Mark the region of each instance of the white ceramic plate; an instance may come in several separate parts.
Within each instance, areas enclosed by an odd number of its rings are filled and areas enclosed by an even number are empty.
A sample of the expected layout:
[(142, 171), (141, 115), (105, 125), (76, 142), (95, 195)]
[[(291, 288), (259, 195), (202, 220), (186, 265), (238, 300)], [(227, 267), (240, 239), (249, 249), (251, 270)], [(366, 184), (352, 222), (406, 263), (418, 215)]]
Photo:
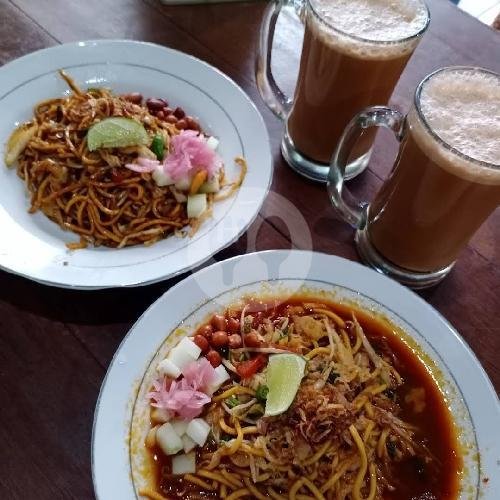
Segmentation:
[(141, 381), (160, 349), (165, 350), (165, 342), (170, 333), (181, 327), (187, 332), (212, 313), (222, 309), (246, 293), (259, 291), (283, 294), (306, 289), (326, 293), (338, 301), (350, 301), (384, 315), (408, 334), (407, 342), (429, 358), (427, 365), (439, 382), (440, 387), (450, 404), (450, 408), (460, 432), (459, 441), (466, 451), (461, 498), (497, 499), (500, 488), (500, 404), (492, 385), (474, 354), (449, 323), (417, 295), (393, 281), (361, 265), (338, 257), (304, 251), (269, 251), (237, 257), (211, 266), (190, 276), (163, 295), (139, 319), (121, 344), (107, 372), (96, 407), (92, 446), (92, 470), (97, 500), (137, 499), (132, 478), (129, 451), (130, 426), (137, 395), (142, 392)]
[[(69, 44), (38, 51), (14, 61), (0, 68), (0, 105), (2, 112), (0, 123), (0, 223), (3, 232), (0, 241), (0, 268), (55, 286), (89, 289), (123, 286), (136, 286), (158, 281), (195, 267), (237, 239), (255, 218), (267, 193), (272, 175), (272, 163), (268, 135), (261, 116), (245, 93), (229, 78), (204, 62), (179, 52), (155, 45), (130, 41), (94, 41)], [(79, 240), (74, 234), (63, 230), (40, 213), (28, 215), (29, 199), (22, 181), (18, 178), (14, 169), (6, 169), (3, 160), (5, 143), (15, 126), (31, 117), (33, 106), (40, 100), (63, 95), (69, 90), (56, 72), (63, 67), (83, 87), (107, 86), (119, 93), (137, 91), (148, 97), (163, 97), (199, 119), (204, 129), (220, 139), (219, 151), (224, 161), (229, 178), (235, 178), (239, 170), (232, 162), (237, 155), (245, 157), (249, 166), (248, 175), (237, 195), (215, 205), (213, 217), (205, 222), (193, 238), (168, 238), (150, 247), (138, 246), (121, 249), (91, 248), (69, 252), (64, 243)]]

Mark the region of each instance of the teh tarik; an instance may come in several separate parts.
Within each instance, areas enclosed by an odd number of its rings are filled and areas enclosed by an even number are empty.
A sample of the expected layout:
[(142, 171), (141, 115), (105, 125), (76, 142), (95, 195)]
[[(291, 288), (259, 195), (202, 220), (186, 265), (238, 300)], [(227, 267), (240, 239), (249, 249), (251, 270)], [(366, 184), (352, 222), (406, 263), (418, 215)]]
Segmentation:
[(361, 0), (311, 0), (307, 11), (305, 32), (300, 69), (293, 108), (288, 120), (288, 133), (296, 149), (305, 156), (319, 163), (328, 163), (344, 129), (351, 118), (365, 106), (386, 104), (406, 64), (418, 42), (418, 35), (426, 28), (428, 21), (428, 10), (421, 1)]
[(421, 85), (415, 104), (407, 118), (406, 137), (392, 173), (370, 206), (368, 217), (368, 233), (371, 243), (387, 260), (400, 267), (419, 272), (432, 272), (446, 267), (455, 261), (459, 253), (482, 223), (500, 204), (500, 76), (478, 69), (453, 69), (438, 71)]

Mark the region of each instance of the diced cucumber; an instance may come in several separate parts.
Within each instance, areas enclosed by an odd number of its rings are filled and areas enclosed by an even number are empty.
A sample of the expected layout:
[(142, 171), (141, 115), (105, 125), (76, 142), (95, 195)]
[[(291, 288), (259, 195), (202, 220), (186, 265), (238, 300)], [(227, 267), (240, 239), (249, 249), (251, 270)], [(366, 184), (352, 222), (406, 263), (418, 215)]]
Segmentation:
[(152, 178), (159, 187), (172, 185), (176, 182), (170, 177), (170, 175), (165, 172), (164, 169), (163, 165), (158, 165), (152, 174)]
[(158, 364), (157, 369), (158, 373), (162, 375), (170, 377), (174, 379), (180, 377), (181, 371), (178, 366), (168, 359), (164, 359)]
[(189, 195), (187, 201), (187, 214), (188, 218), (196, 218), (200, 217), (207, 208), (207, 199), (206, 194), (202, 193), (201, 194)]
[(197, 360), (200, 354), (201, 354), (201, 350), (192, 340), (185, 336), (178, 345), (171, 350), (168, 356), (168, 359), (181, 370), (191, 362)]
[(191, 178), (187, 176), (185, 177), (180, 179), (175, 182), (175, 186), (177, 190), (182, 191), (189, 191), (191, 184)]
[(193, 450), (196, 446), (196, 444), (188, 435), (184, 434), (181, 438), (183, 445), (184, 452), (187, 453)]
[(170, 423), (165, 423), (158, 428), (156, 432), (156, 441), (158, 445), (166, 455), (174, 455), (183, 449), (183, 444), (181, 438), (179, 437)]
[(177, 475), (188, 474), (192, 474), (196, 473), (196, 461), (195, 452), (190, 453), (178, 455), (172, 458), (172, 474)]
[(186, 432), (187, 426), (188, 428), (189, 421), (181, 420), (175, 420), (170, 422), (171, 424), (178, 436), (182, 437)]
[(215, 393), (222, 385), (225, 382), (230, 379), (230, 376), (223, 365), (219, 365), (215, 370), (216, 375), (214, 379), (208, 388), (208, 393), (211, 394)]
[(194, 418), (189, 424), (186, 431), (187, 435), (200, 446), (204, 445), (208, 436), (210, 430), (210, 426), (201, 418)]
[(196, 345), (190, 337), (184, 337), (179, 343), (176, 347), (176, 348), (184, 350), (187, 353), (195, 360), (198, 359), (201, 353), (201, 349)]

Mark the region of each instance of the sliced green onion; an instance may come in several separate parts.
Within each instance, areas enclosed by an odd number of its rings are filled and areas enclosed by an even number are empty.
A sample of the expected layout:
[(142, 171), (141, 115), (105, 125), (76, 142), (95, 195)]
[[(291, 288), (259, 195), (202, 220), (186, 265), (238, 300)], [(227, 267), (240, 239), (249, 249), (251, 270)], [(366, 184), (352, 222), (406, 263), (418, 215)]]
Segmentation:
[(226, 403), (229, 408), (233, 408), (239, 405), (240, 403), (239, 399), (237, 397), (233, 396), (232, 396), (226, 400)]

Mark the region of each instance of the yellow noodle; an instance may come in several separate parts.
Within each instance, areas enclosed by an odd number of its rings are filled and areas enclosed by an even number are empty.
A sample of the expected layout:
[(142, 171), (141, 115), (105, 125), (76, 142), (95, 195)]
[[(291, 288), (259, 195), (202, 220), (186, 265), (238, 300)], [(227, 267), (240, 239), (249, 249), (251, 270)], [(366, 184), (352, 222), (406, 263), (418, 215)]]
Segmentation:
[(257, 448), (251, 446), (245, 443), (242, 443), (241, 447), (241, 451), (243, 451), (250, 454), (262, 457), (265, 457), (265, 453), (261, 450)]
[(376, 470), (375, 466), (372, 462), (369, 466), (370, 478), (370, 489), (369, 494), (366, 500), (372, 500), (374, 499), (376, 494), (377, 480)]
[(198, 470), (196, 474), (203, 477), (217, 481), (219, 483), (224, 484), (229, 487), (229, 488), (234, 489), (234, 485), (229, 481), (220, 473), (215, 472), (202, 469)]
[(252, 494), (253, 496), (259, 500), (267, 500), (267, 497), (264, 495), (254, 486), (249, 478), (245, 478), (244, 481), (245, 485)]
[(324, 455), (331, 445), (332, 444), (330, 441), (326, 441), (320, 448), (320, 449), (309, 458), (302, 463), (302, 465), (307, 466), (317, 462)]
[(243, 440), (243, 433), (238, 419), (236, 417), (234, 420), (237, 433), (237, 436), (230, 445), (222, 450), (223, 451), (223, 455), (231, 455), (237, 452), (241, 445)]
[(289, 495), (290, 500), (296, 500), (296, 496), (303, 484), (303, 479), (305, 478), (300, 478), (300, 479), (296, 481), (293, 485), (290, 490)]
[(233, 395), (240, 394), (248, 394), (253, 396), (255, 395), (255, 391), (253, 389), (239, 385), (237, 385), (227, 390), (221, 394), (213, 398), (212, 401), (216, 402), (224, 400), (228, 398)]
[[(24, 148), (13, 161), (17, 161), (17, 173), (24, 181), (31, 196), (30, 214), (39, 210), (63, 228), (85, 236), (79, 243), (67, 243), (70, 249), (82, 248), (89, 244), (119, 248), (138, 244), (151, 245), (160, 239), (178, 233), (178, 229), (189, 226), (194, 230), (210, 215), (212, 202), (217, 198), (208, 194), (209, 208), (197, 219), (187, 219), (186, 202), (178, 202), (170, 188), (157, 186), (150, 173), (136, 173), (125, 167), (136, 162), (138, 156), (150, 158), (155, 156), (146, 146), (122, 148), (102, 148), (93, 152), (89, 151), (86, 136), (91, 126), (107, 118), (127, 116), (143, 124), (149, 137), (160, 135), (164, 137), (167, 152), (171, 137), (182, 131), (150, 113), (147, 106), (134, 104), (106, 89), (81, 90), (67, 74), (59, 72), (73, 92), (69, 97), (42, 101), (35, 106), (33, 119), (19, 129), (29, 127)], [(219, 200), (231, 196), (243, 182), (247, 169), (245, 161), (238, 157), (235, 163), (241, 167), (238, 179), (232, 184), (222, 183)], [(199, 187), (203, 175), (200, 171), (192, 188)], [(189, 126), (198, 129), (198, 125), (190, 119)], [(12, 134), (19, 133), (17, 128)]]
[(377, 455), (380, 459), (384, 456), (386, 448), (386, 439), (390, 432), (390, 428), (384, 428), (379, 438), (379, 440), (377, 446)]
[[(227, 425), (223, 417), (219, 421), (219, 425), (224, 432), (231, 435), (237, 435), (237, 430)], [(256, 426), (250, 426), (242, 428), (243, 435), (259, 433), (258, 432), (258, 430)]]
[(239, 488), (243, 487), (243, 483), (242, 482), (238, 477), (233, 474), (229, 473), (227, 470), (223, 469), (221, 471), (222, 476), (230, 482), (237, 488)]
[(333, 320), (333, 322), (341, 328), (345, 328), (345, 321), (339, 316), (333, 312), (329, 310), (325, 309), (316, 309), (316, 308), (312, 310), (316, 313), (322, 314), (328, 317)]
[(185, 474), (183, 477), (185, 481), (187, 481), (197, 485), (201, 487), (206, 490), (210, 491), (213, 489), (211, 484), (210, 484), (195, 476), (191, 474)]
[(361, 462), (359, 470), (354, 483), (353, 496), (353, 500), (362, 500), (361, 489), (363, 485), (364, 477), (366, 473), (367, 469), (367, 461), (366, 450), (363, 442), (356, 428), (352, 425), (348, 428), (357, 446)]
[(268, 487), (267, 490), (270, 497), (276, 500), (286, 500), (286, 497), (277, 493), (272, 487)]
[(352, 348), (348, 337), (346, 332), (342, 328), (341, 332), (341, 336), (345, 346), (350, 352), (352, 352)]
[(246, 488), (242, 488), (234, 492), (227, 497), (227, 500), (234, 500), (247, 496), (251, 496), (251, 492)]
[(344, 475), (347, 470), (349, 466), (349, 464), (347, 463), (340, 467), (340, 468), (337, 473), (331, 476), (327, 482), (323, 484), (323, 485), (320, 489), (321, 492), (324, 493), (329, 490), (333, 488), (339, 479)]
[(362, 345), (362, 339), (360, 335), (359, 336), (356, 329), (356, 342), (352, 350), (353, 355), (357, 353), (361, 347)]
[(312, 481), (307, 478), (304, 477), (302, 480), (304, 486), (306, 486), (313, 493), (314, 497), (318, 500), (325, 500), (325, 498), (321, 492), (319, 490), (312, 482)]
[(364, 431), (363, 436), (363, 442), (367, 442), (375, 425), (375, 423), (374, 422), (370, 420), (367, 425)]
[(313, 349), (308, 353), (304, 356), (308, 359), (311, 359), (316, 356), (320, 354), (330, 354), (331, 350), (329, 347), (317, 347)]

